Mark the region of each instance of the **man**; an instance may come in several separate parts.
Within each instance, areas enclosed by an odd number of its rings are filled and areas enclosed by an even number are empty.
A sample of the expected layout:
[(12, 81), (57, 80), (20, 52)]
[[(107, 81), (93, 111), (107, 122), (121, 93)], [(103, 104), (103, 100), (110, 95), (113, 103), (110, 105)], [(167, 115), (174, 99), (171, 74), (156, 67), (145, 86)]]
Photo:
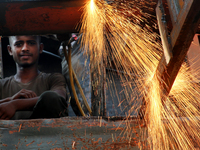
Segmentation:
[(12, 36), (8, 38), (10, 43), (7, 48), (9, 53), (13, 58), (16, 63), (16, 67), (17, 71), (15, 75), (4, 79), (0, 80), (0, 119), (24, 119), (47, 118), (54, 118), (63, 117), (68, 115), (67, 109), (66, 96), (66, 92), (65, 88), (66, 86), (64, 77), (60, 73), (51, 74), (41, 73), (38, 69), (38, 62), (39, 56), (43, 49), (43, 45), (40, 41), (40, 36)]

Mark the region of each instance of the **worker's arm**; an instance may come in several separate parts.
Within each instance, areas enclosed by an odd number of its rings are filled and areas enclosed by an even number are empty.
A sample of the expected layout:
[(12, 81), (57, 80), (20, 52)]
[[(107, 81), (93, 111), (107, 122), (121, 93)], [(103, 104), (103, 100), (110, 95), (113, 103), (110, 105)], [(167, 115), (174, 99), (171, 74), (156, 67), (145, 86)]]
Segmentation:
[(39, 97), (32, 91), (23, 89), (11, 97), (10, 98), (6, 98), (2, 100), (0, 100), (0, 119), (9, 119), (13, 117), (16, 111), (21, 110), (29, 110), (33, 108), (37, 102), (37, 101)]
[(7, 102), (8, 102), (13, 98), (10, 97), (0, 100), (0, 104)]
[[(0, 107), (0, 119), (3, 119), (7, 120), (11, 119), (14, 115), (16, 111), (25, 110), (29, 110), (33, 108), (37, 102), (39, 98), (33, 91), (23, 89), (10, 98), (7, 98), (3, 100), (1, 100)], [(57, 92), (56, 93), (64, 98), (66, 98), (66, 94), (64, 90), (60, 89), (56, 89), (51, 91)]]
[(8, 102), (12, 100), (23, 98), (30, 98), (37, 97), (37, 94), (36, 96), (35, 92), (28, 90), (23, 89), (21, 90), (17, 93), (11, 97), (10, 97), (0, 100), (0, 104), (6, 102)]
[(11, 119), (14, 115), (16, 111), (21, 110), (28, 110), (33, 108), (37, 102), (37, 101), (39, 97), (35, 97), (33, 98), (17, 99), (2, 103), (1, 105), (0, 103), (0, 119), (4, 119), (7, 120)]

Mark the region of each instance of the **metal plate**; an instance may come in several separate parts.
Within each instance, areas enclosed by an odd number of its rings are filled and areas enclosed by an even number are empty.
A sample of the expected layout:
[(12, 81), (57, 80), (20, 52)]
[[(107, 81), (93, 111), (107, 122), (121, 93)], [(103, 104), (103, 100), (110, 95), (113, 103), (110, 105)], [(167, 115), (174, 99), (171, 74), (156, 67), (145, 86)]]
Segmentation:
[[(107, 121), (103, 119), (99, 118), (85, 118), (81, 117), (79, 118), (70, 118), (48, 119), (28, 120), (6, 121), (0, 121), (0, 149), (14, 150), (15, 149), (21, 150), (28, 149), (40, 149), (38, 150), (47, 149), (57, 150), (68, 149), (102, 149), (100, 150), (109, 149), (116, 149), (114, 150), (122, 149), (139, 150), (138, 145), (138, 136), (137, 131), (139, 133), (138, 127), (135, 120), (130, 120), (130, 131), (125, 131), (128, 121)], [(129, 134), (124, 134), (124, 132), (127, 133)]]
[(38, 35), (45, 34), (55, 34), (73, 32), (78, 32), (76, 27), (80, 21), (83, 9), (82, 8), (87, 0), (74, 0), (62, 1), (64, 0), (54, 1), (41, 0), (33, 1), (24, 1), (17, 0), (13, 1), (0, 1), (0, 35), (6, 36), (11, 35), (27, 35), (40, 34)]

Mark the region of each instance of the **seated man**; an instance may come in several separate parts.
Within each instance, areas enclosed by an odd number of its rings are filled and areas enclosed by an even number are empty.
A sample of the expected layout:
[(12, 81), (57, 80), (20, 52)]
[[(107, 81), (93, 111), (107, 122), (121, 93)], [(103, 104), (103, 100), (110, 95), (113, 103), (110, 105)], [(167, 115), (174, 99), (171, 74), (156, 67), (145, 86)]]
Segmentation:
[(13, 58), (16, 63), (17, 73), (13, 76), (0, 80), (0, 119), (7, 119), (5, 120), (14, 119), (24, 119), (47, 118), (54, 118), (63, 117), (68, 115), (67, 109), (66, 96), (66, 85), (64, 77), (60, 73), (49, 74), (43, 73), (38, 70), (38, 62), (39, 56), (43, 49), (43, 45), (40, 41), (40, 36), (13, 36), (9, 37), (10, 44), (7, 48), (9, 53)]

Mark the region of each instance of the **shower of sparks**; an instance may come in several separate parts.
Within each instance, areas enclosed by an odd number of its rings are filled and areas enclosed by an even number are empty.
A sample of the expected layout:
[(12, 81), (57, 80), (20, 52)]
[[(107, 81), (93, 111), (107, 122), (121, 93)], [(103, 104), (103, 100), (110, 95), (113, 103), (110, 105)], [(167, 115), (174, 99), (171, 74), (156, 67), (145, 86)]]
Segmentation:
[[(167, 149), (195, 149), (195, 146), (200, 146), (200, 131), (199, 133), (200, 126), (198, 122), (200, 114), (199, 108), (200, 94), (200, 87), (191, 74), (186, 64), (183, 64), (169, 95), (165, 95), (160, 84), (159, 75), (155, 73), (157, 66), (162, 54), (162, 50), (158, 40), (158, 36), (147, 23), (148, 14), (141, 11), (137, 5), (146, 5), (141, 3), (149, 3), (138, 0), (133, 1), (115, 0), (109, 4), (103, 0), (91, 0), (85, 5), (80, 32), (82, 35), (82, 45), (91, 58), (97, 64), (104, 62), (107, 68), (115, 67), (119, 71), (124, 71), (130, 76), (126, 78), (121, 76), (121, 78), (124, 82), (125, 88), (129, 91), (130, 95), (126, 97), (134, 104), (130, 111), (140, 109), (135, 106), (133, 101), (137, 88), (137, 94), (145, 100), (144, 119), (146, 123), (147, 131), (143, 131), (143, 135), (141, 141), (147, 140), (148, 145), (152, 150)], [(129, 84), (134, 81), (136, 88), (132, 88), (132, 84)], [(132, 76), (133, 73), (137, 76)], [(141, 26), (142, 23), (146, 25)]]

